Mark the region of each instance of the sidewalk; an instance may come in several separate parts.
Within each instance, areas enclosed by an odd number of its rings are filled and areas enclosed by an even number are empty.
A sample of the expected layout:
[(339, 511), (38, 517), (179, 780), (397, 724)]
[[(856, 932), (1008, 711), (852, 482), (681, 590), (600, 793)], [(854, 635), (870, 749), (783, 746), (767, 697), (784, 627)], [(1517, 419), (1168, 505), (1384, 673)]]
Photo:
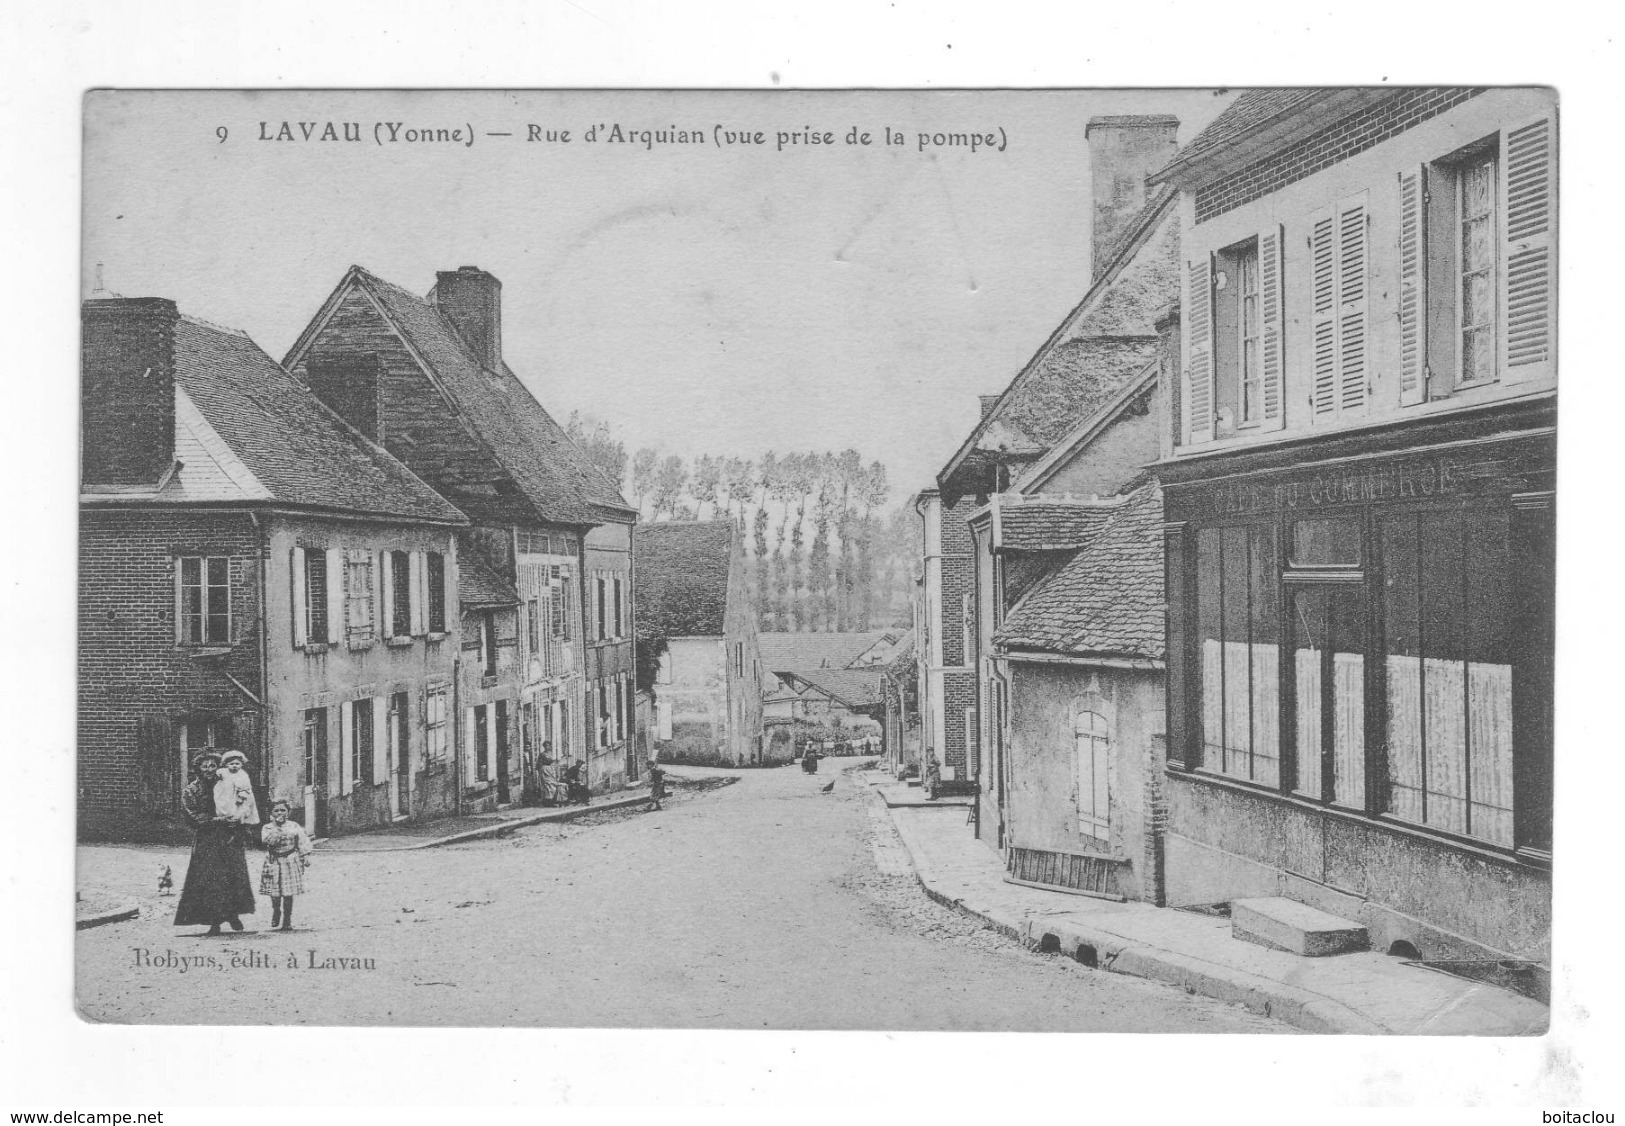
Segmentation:
[[(960, 813), (952, 808), (890, 807), (888, 812), (912, 858), (918, 882), (932, 898), (1033, 946), (1053, 948), (1102, 969), (1175, 984), (1191, 993), (1221, 999), (1312, 1032), (1425, 1035), (1537, 1035), (1547, 1030), (1550, 1010), (1539, 1002), (1493, 986), (1471, 982), (1371, 952), (1308, 959), (1230, 937), (1230, 920), (1133, 902), (1119, 903), (1007, 883), (997, 853), (971, 836)], [(883, 794), (888, 782), (865, 778)]]
[(530, 825), (570, 821), (590, 814), (642, 805), (650, 801), (647, 785), (597, 797), (590, 805), (546, 808), (518, 807), (490, 813), (432, 819), (316, 841), (315, 850), (325, 852), (392, 852), (418, 850), (499, 837)]

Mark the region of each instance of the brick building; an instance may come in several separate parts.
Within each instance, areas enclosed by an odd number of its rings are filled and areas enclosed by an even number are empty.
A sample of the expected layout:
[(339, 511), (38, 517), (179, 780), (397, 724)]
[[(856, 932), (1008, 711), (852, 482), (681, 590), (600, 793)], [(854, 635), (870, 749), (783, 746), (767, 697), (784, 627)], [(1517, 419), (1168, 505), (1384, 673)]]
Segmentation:
[(465, 808), (487, 808), (528, 797), (542, 801), (561, 792), (557, 775), (568, 760), (583, 760), (593, 788), (614, 788), (636, 772), (631, 753), (634, 723), (631, 529), (637, 513), (558, 425), (503, 360), (501, 282), (476, 266), (441, 272), (424, 298), (352, 266), (289, 351), (284, 364), (361, 432), (385, 447), (468, 516), (472, 525), (459, 537), (466, 564), (459, 594), (462, 628), (456, 709)]
[(242, 334), (181, 316), (171, 300), (97, 299), (84, 304), (78, 670), (79, 832), (89, 838), (164, 839), (188, 832), (175, 815), (191, 756), (203, 748), (242, 750), (261, 800), (285, 796), (314, 832), (327, 833), (431, 814), (456, 802), (434, 716), (451, 683), (459, 623), (447, 610), (458, 572), (456, 530), (468, 522), (461, 513), (317, 399)]
[(1184, 230), (1181, 316), (1170, 318), (1163, 459), (1168, 602), (1168, 899), (1178, 905), (1281, 895), (1365, 926), (1375, 947), (1436, 957), (1548, 958), (1550, 936), (1556, 364), (1556, 103), (1549, 89), (1380, 89), (1245, 91), (1154, 179), (1179, 191)]

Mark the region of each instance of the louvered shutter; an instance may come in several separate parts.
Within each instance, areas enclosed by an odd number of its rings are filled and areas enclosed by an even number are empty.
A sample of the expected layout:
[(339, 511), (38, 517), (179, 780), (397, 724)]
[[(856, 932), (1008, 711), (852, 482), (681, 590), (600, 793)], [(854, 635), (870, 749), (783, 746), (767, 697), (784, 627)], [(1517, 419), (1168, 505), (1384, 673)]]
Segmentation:
[(1554, 119), (1546, 116), (1504, 132), (1501, 156), (1505, 213), (1503, 257), (1505, 296), (1501, 350), (1504, 382), (1519, 382), (1545, 378), (1555, 373), (1556, 204)]
[(297, 648), (302, 647), (306, 644), (308, 623), (306, 566), (304, 549), (295, 546), (290, 553), (290, 583), (293, 638), (293, 645)]
[(1277, 225), (1261, 233), (1258, 239), (1259, 287), (1261, 345), (1260, 394), (1262, 411), (1261, 430), (1282, 430), (1285, 420), (1284, 404), (1283, 299), (1282, 229)]
[(353, 701), (343, 701), (340, 706), (339, 745), (339, 768), (340, 794), (346, 795), (350, 793), (354, 783), (351, 761), (355, 735), (354, 728)]
[(426, 563), (423, 551), (412, 551), (409, 556), (409, 607), (410, 633), (414, 636), (421, 636), (425, 631), (426, 611)]
[(1363, 408), (1367, 395), (1368, 372), (1367, 353), (1368, 319), (1368, 209), (1365, 193), (1340, 204), (1337, 229), (1338, 341), (1338, 413), (1346, 413)]
[(394, 637), (394, 572), (391, 553), (387, 550), (379, 553), (380, 579), (378, 586), (380, 592), (380, 634), (386, 640)]
[(1422, 165), (1398, 173), (1399, 201), (1399, 292), (1398, 311), (1400, 355), (1399, 360), (1400, 405), (1423, 403), (1426, 397), (1427, 309), (1426, 172)]
[(387, 614), (389, 606), (387, 592), (388, 557), (387, 552), (373, 552), (369, 549), (367, 556), (370, 565), (374, 568), (372, 586), (374, 605), (374, 635), (380, 638), (387, 639), (389, 635)]
[(387, 696), (374, 697), (372, 709), (373, 729), (372, 780), (376, 783), (389, 782), (387, 743), (389, 735), (388, 724), (389, 714)]
[(344, 619), (344, 577), (343, 554), (338, 548), (326, 549), (326, 586), (328, 610), (327, 615), (327, 643), (336, 644), (343, 641)]
[(1317, 210), (1310, 218), (1311, 302), (1312, 317), (1311, 324), (1312, 366), (1311, 401), (1313, 417), (1318, 421), (1335, 414), (1337, 381), (1336, 316), (1337, 309), (1335, 221), (1330, 208)]
[(1204, 254), (1197, 261), (1189, 263), (1187, 273), (1187, 296), (1188, 320), (1186, 369), (1188, 384), (1188, 415), (1187, 430), (1190, 444), (1209, 442), (1213, 436), (1212, 284), (1212, 258)]

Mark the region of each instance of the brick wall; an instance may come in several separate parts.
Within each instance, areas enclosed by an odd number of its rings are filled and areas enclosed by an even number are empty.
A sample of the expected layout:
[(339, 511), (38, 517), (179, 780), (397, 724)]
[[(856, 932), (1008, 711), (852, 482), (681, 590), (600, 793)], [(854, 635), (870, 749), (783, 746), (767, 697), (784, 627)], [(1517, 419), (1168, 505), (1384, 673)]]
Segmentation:
[[(187, 717), (216, 716), (231, 720), (238, 746), (249, 758), (251, 775), (263, 784), (265, 764), (261, 756), (259, 710), (227, 677), (227, 673), (257, 693), (260, 680), (259, 537), (247, 515), (89, 510), (81, 516), (78, 625), (78, 811), (80, 836), (89, 839), (177, 839), (188, 832), (176, 817), (178, 794), (185, 781), (178, 724)], [(224, 656), (198, 657), (176, 643), (176, 558), (187, 554), (230, 557), (233, 649)]]
[(150, 484), (156, 482), (172, 463), (174, 448), (174, 328), (179, 316), (175, 302), (158, 298), (87, 301), (82, 309), (81, 480), (91, 484)]
[(1482, 88), (1417, 88), (1397, 91), (1393, 96), (1356, 113), (1248, 167), (1198, 189), (1195, 200), (1195, 220), (1198, 224), (1262, 197), (1376, 145), (1450, 109), (1483, 92)]

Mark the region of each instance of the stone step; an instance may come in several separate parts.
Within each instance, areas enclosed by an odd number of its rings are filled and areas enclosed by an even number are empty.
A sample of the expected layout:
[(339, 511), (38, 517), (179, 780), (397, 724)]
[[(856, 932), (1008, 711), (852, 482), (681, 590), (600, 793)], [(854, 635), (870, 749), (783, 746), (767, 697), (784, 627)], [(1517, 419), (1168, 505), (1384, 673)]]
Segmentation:
[(1235, 900), (1231, 904), (1232, 935), (1236, 938), (1306, 957), (1318, 957), (1368, 949), (1369, 944), (1367, 928), (1359, 923), (1332, 915), (1291, 899), (1280, 897)]

